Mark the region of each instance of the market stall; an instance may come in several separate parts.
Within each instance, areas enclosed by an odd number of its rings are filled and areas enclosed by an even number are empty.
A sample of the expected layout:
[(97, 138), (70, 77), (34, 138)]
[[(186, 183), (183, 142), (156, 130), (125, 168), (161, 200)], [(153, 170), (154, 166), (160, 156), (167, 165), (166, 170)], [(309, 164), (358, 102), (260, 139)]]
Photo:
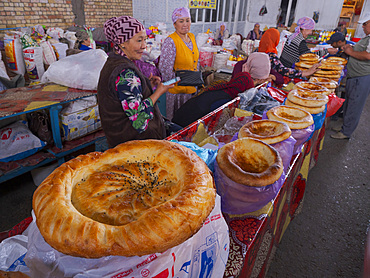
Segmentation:
[[(52, 83), (46, 83), (37, 85), (17, 88), (5, 90), (0, 92), (0, 121), (9, 123), (23, 119), (26, 120), (26, 115), (30, 113), (44, 110), (50, 117), (50, 126), (53, 139), (53, 143), (43, 147), (41, 150), (30, 155), (22, 157), (18, 159), (9, 159), (0, 163), (0, 182), (10, 179), (53, 161), (58, 161), (60, 164), (64, 162), (64, 157), (76, 151), (85, 147), (99, 142), (104, 139), (104, 134), (97, 123), (101, 121), (97, 119), (98, 114), (96, 105), (83, 111), (86, 115), (95, 114), (80, 127), (81, 135), (74, 140), (62, 140), (62, 135), (60, 127), (62, 115), (60, 113), (63, 107), (75, 101), (97, 95), (95, 90), (84, 90), (67, 87)], [(77, 132), (77, 118), (75, 113), (72, 119), (75, 121), (74, 126)]]

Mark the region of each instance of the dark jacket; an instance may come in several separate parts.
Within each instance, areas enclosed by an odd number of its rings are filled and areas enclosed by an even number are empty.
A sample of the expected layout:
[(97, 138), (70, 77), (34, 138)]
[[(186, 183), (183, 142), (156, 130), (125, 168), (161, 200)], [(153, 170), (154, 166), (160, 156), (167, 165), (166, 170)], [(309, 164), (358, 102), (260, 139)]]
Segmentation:
[(132, 140), (155, 139), (164, 139), (166, 135), (163, 118), (156, 103), (154, 106), (154, 115), (153, 119), (149, 121), (148, 127), (144, 132), (140, 133), (133, 127), (131, 122), (125, 113), (123, 109), (117, 93), (115, 89), (115, 81), (123, 69), (133, 69), (140, 79), (142, 84), (142, 94), (144, 99), (148, 98), (153, 92), (149, 81), (139, 70), (133, 62), (126, 58), (116, 54), (112, 54), (108, 58), (100, 74), (98, 86), (98, 99), (99, 111), (103, 129), (110, 147), (114, 147), (121, 143)]

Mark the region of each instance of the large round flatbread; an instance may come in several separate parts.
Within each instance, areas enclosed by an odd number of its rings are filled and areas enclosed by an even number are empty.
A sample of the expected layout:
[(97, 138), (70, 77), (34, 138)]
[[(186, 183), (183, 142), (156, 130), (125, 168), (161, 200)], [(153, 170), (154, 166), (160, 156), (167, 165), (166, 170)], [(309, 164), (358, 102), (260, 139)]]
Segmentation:
[(288, 93), (287, 98), (290, 101), (296, 104), (298, 104), (307, 107), (320, 107), (324, 105), (329, 101), (328, 96), (324, 94), (314, 93), (313, 93), (309, 91), (301, 91), (293, 89)]
[(343, 66), (342, 65), (338, 65), (326, 63), (322, 63), (318, 68), (324, 70), (335, 71), (339, 71), (339, 72), (343, 70)]
[(163, 140), (144, 140), (140, 141), (129, 141), (103, 153), (95, 152), (80, 156), (63, 164), (44, 180), (34, 193), (33, 206), (38, 227), (46, 242), (59, 251), (68, 255), (90, 258), (96, 258), (110, 255), (127, 256), (139, 256), (163, 251), (180, 244), (197, 232), (214, 207), (216, 194), (212, 174), (204, 161), (191, 150), (179, 144)]
[(283, 167), (282, 160), (277, 150), (264, 142), (253, 138), (241, 138), (225, 145), (219, 150), (216, 159), (219, 167), (226, 176), (232, 180), (238, 183), (250, 186), (260, 187), (270, 185), (279, 179), (283, 171)]
[(312, 67), (315, 63), (316, 62), (310, 63), (305, 61), (301, 61), (296, 63), (295, 64), (295, 68), (308, 69)]
[(310, 126), (314, 123), (312, 115), (308, 112), (307, 111), (300, 108), (285, 106), (287, 105), (280, 105), (282, 106), (277, 106), (270, 109), (266, 112), (267, 117), (270, 119), (285, 122), (290, 128), (291, 129), (302, 129), (306, 128)]
[(311, 76), (309, 80), (309, 82), (317, 84), (321, 86), (323, 86), (329, 89), (334, 89), (338, 87), (338, 82), (337, 82), (333, 80), (328, 78), (320, 77)]
[(327, 95), (330, 94), (329, 90), (326, 88), (320, 85), (310, 82), (304, 81), (300, 81), (302, 82), (299, 82), (294, 85), (294, 89), (296, 89), (300, 91), (309, 91), (315, 93), (322, 93)]
[(286, 98), (285, 105), (292, 107), (299, 108), (304, 110), (311, 114), (316, 114), (320, 113), (324, 111), (326, 107), (325, 105), (318, 107), (308, 107), (297, 104), (292, 102), (287, 99)]
[(306, 53), (299, 56), (299, 58), (300, 61), (316, 61), (314, 62), (318, 61), (319, 57), (319, 56), (313, 53)]
[(339, 75), (341, 74), (341, 70), (337, 71), (339, 70), (318, 70), (314, 73), (316, 74), (329, 75)]
[(268, 144), (273, 144), (281, 142), (290, 137), (291, 133), (289, 126), (285, 123), (274, 120), (267, 119), (263, 120), (255, 120), (247, 123), (241, 127), (238, 134), (238, 139), (248, 137), (258, 139)]
[(345, 58), (337, 57), (332, 56), (332, 57), (327, 58), (326, 61), (331, 62), (342, 65), (346, 65), (348, 61)]

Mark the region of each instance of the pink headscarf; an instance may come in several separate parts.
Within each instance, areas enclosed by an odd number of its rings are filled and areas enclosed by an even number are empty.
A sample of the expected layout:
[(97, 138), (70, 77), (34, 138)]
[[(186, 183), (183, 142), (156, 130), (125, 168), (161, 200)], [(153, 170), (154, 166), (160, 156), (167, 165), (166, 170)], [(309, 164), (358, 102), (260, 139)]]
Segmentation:
[(188, 9), (184, 7), (180, 7), (182, 8), (177, 8), (173, 11), (172, 16), (172, 20), (174, 24), (178, 19), (186, 17), (187, 17), (191, 18), (189, 9)]
[(145, 29), (142, 23), (141, 23), (136, 19), (130, 16), (121, 16), (119, 17), (113, 17), (106, 21), (104, 25), (104, 32), (108, 40), (114, 44), (114, 48), (119, 55), (125, 56), (124, 52), (120, 49), (119, 45), (130, 39), (135, 35), (141, 31)]
[(260, 52), (252, 52), (248, 57), (247, 61), (243, 66), (242, 71), (246, 71), (250, 74), (253, 79), (264, 79), (268, 78), (270, 73), (271, 67), (269, 56), (268, 54)]
[(291, 35), (289, 36), (287, 41), (288, 45), (289, 45), (294, 38), (300, 33), (300, 29), (304, 29), (313, 30), (315, 27), (315, 22), (312, 18), (306, 17), (302, 17), (304, 18), (300, 18), (297, 22), (297, 27), (295, 28), (295, 32)]

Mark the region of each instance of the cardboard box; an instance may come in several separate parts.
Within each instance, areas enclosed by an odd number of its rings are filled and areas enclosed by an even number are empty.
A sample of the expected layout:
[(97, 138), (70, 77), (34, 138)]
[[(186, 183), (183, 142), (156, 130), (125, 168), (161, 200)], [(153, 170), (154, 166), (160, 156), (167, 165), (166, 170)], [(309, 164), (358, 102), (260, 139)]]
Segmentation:
[(101, 122), (98, 108), (98, 104), (85, 109), (70, 113), (61, 114), (60, 116), (61, 120), (61, 124), (63, 132), (63, 136), (66, 141), (69, 141), (81, 137), (85, 135), (93, 132), (101, 128)]

